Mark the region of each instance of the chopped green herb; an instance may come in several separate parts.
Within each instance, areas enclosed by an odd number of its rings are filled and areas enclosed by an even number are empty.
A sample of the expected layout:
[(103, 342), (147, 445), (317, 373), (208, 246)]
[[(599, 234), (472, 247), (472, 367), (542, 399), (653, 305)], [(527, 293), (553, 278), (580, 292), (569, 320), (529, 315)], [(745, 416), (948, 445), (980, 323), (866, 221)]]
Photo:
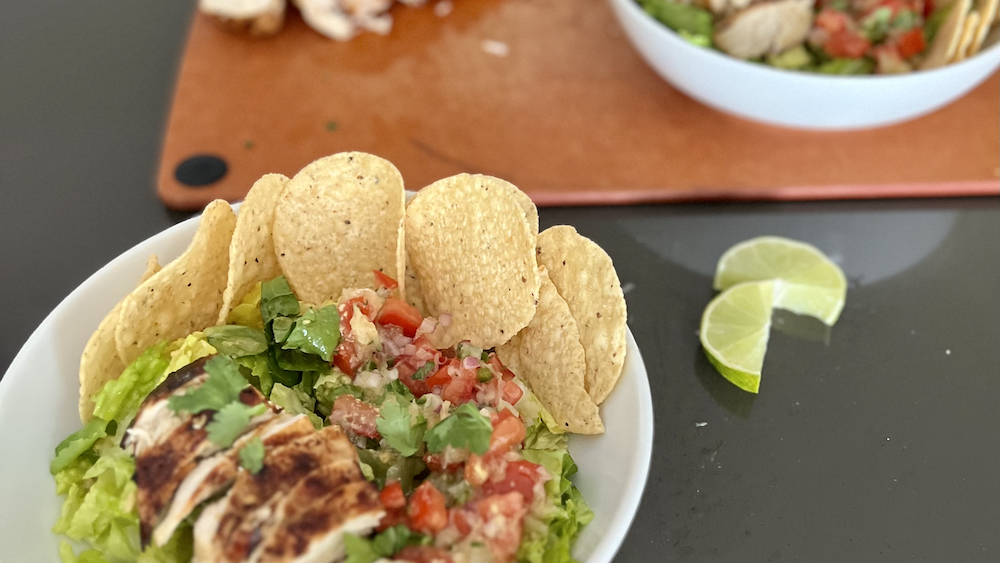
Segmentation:
[(190, 389), (182, 395), (175, 395), (169, 398), (168, 407), (174, 412), (180, 412), (197, 413), (206, 410), (218, 411), (230, 403), (238, 402), (240, 393), (248, 384), (247, 380), (240, 374), (237, 364), (225, 356), (215, 356), (207, 361), (204, 368), (208, 376), (204, 384), (196, 388)]
[(430, 452), (437, 453), (443, 450), (445, 446), (450, 445), (456, 448), (464, 448), (481, 455), (487, 451), (492, 430), (490, 420), (476, 409), (473, 403), (464, 403), (430, 430), (425, 433), (424, 439)]
[(243, 145), (245, 150), (250, 150), (254, 148), (255, 144), (253, 140), (246, 140)]
[(336, 121), (331, 120), (331, 121), (326, 122), (325, 127), (328, 132), (334, 132), (338, 130), (339, 126), (338, 122)]
[(406, 405), (401, 404), (395, 398), (385, 401), (381, 406), (379, 414), (375, 421), (379, 432), (389, 445), (404, 456), (411, 456), (416, 453), (421, 443), (424, 434), (425, 424), (420, 416), (417, 421), (413, 420)]
[(252, 407), (239, 402), (232, 402), (223, 407), (215, 413), (212, 420), (206, 427), (209, 440), (220, 447), (227, 448), (241, 435), (252, 417), (261, 414), (267, 410), (267, 406), (263, 403)]
[(253, 474), (257, 474), (262, 469), (263, 465), (265, 450), (262, 440), (257, 436), (248, 441), (239, 451), (240, 465), (249, 471)]
[(411, 377), (412, 379), (417, 380), (422, 380), (430, 374), (436, 366), (436, 363), (433, 361), (428, 361), (415, 372)]
[(361, 538), (351, 534), (344, 534), (344, 542), (347, 558), (345, 563), (372, 563), (378, 559), (391, 557), (407, 546), (416, 545), (430, 545), (431, 537), (411, 531), (406, 525), (396, 525), (377, 534), (370, 539)]

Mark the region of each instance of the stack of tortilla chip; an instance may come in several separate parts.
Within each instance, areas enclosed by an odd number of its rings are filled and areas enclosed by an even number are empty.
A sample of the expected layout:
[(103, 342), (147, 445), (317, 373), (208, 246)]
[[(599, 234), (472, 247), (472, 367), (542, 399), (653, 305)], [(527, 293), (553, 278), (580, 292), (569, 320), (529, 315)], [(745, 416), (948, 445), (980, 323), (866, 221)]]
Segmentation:
[(948, 10), (931, 43), (920, 66), (921, 69), (931, 69), (961, 61), (978, 53), (987, 42), (992, 27), (995, 32), (998, 15), (998, 4), (1000, 0), (946, 0), (934, 5), (940, 10)]
[(265, 175), (252, 187), (237, 216), (226, 202), (216, 201), (207, 206), (190, 247), (178, 258), (160, 270), (154, 257), (141, 284), (109, 313), (87, 345), (81, 361), (81, 419), (91, 418), (93, 396), (148, 347), (164, 340), (174, 340), (215, 324), (224, 324), (232, 310), (255, 285), (283, 274), (299, 299), (316, 305), (337, 300), (344, 289), (373, 286), (372, 270), (384, 272), (399, 281), (401, 296), (439, 321), (434, 344), (446, 348), (464, 340), (484, 349), (495, 348), (500, 359), (529, 385), (564, 431), (593, 434), (605, 431), (597, 407), (607, 398), (622, 373), (626, 347), (626, 307), (620, 283), (609, 256), (599, 246), (565, 225), (538, 232), (538, 211), (527, 196), (510, 183), (488, 176), (462, 174), (427, 185), (407, 204), (402, 177), (392, 163), (372, 155), (354, 152), (332, 155), (309, 164), (291, 179), (275, 174)]

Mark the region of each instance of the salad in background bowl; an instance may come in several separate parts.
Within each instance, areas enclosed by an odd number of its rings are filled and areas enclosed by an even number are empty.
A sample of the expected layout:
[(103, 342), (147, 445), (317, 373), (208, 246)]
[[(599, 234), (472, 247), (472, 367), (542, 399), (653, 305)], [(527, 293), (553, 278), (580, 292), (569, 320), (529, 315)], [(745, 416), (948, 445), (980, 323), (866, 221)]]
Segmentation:
[(957, 1), (948, 7), (913, 0), (884, 2), (785, 0), (746, 2), (710, 2), (685, 4), (658, 0), (609, 0), (614, 12), (638, 52), (659, 75), (690, 96), (721, 111), (770, 124), (811, 129), (856, 129), (894, 124), (924, 115), (954, 101), (982, 82), (1000, 66), (1000, 47), (996, 42), (996, 16), (996, 2)]

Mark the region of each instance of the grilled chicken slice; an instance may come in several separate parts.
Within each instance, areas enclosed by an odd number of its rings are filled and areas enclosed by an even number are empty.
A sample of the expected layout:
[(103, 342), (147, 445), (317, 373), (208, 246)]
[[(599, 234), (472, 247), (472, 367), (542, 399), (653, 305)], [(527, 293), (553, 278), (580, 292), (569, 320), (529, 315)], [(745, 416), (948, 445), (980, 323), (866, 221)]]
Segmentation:
[[(179, 415), (168, 408), (169, 397), (183, 393), (193, 386), (201, 385), (207, 378), (204, 369), (206, 358), (169, 375), (144, 401), (135, 420), (123, 440), (123, 447), (131, 450), (136, 460), (134, 479), (137, 485), (136, 499), (140, 523), (140, 539), (144, 547), (149, 543), (153, 531), (178, 488), (203, 458), (216, 454), (221, 449), (208, 439), (206, 427), (211, 420), (212, 412)], [(248, 384), (239, 397), (242, 402), (251, 406), (265, 402), (264, 396)], [(244, 432), (248, 431), (276, 416), (273, 409), (251, 419)]]
[(296, 485), (278, 505), (269, 524), (262, 529), (262, 542), (249, 559), (253, 563), (327, 563), (340, 559), (344, 554), (343, 537), (345, 533), (365, 535), (377, 526), (384, 514), (377, 489), (364, 479), (355, 460), (346, 459), (314, 471)]
[[(267, 552), (269, 557), (282, 557), (288, 553), (281, 537), (298, 537), (302, 541), (294, 546), (300, 555), (330, 551), (325, 546), (333, 541), (334, 551), (344, 530), (368, 531), (383, 516), (374, 486), (364, 480), (357, 465), (357, 453), (339, 426), (331, 426), (266, 452), (263, 468), (256, 475), (239, 471), (234, 485), (223, 499), (205, 508), (194, 527), (194, 562), (230, 562), (251, 561)], [(309, 510), (322, 500), (337, 507), (338, 515), (323, 516)]]
[(166, 544), (176, 529), (187, 516), (191, 514), (198, 505), (221, 492), (232, 484), (236, 477), (239, 465), (239, 450), (254, 437), (259, 437), (266, 449), (279, 447), (314, 432), (312, 424), (305, 415), (278, 415), (239, 438), (230, 449), (201, 460), (198, 464), (184, 479), (178, 487), (168, 510), (153, 532), (153, 540), (158, 546)]
[(127, 450), (135, 457), (141, 455), (147, 448), (162, 441), (180, 427), (189, 422), (193, 415), (176, 415), (168, 410), (168, 399), (175, 394), (183, 394), (190, 388), (199, 386), (204, 383), (208, 376), (203, 367), (209, 358), (201, 358), (169, 375), (166, 379), (149, 394), (140, 406), (121, 443), (121, 447)]
[(282, 27), (285, 18), (286, 8), (286, 0), (199, 0), (199, 10), (210, 17), (227, 30), (237, 33), (243, 33), (259, 37), (271, 36), (277, 34)]
[(744, 10), (735, 13), (724, 21), (717, 30), (714, 37), (715, 43), (720, 49), (736, 57), (743, 58), (754, 58), (769, 54), (777, 54), (803, 42), (808, 34), (811, 25), (813, 0), (775, 0), (754, 3)]

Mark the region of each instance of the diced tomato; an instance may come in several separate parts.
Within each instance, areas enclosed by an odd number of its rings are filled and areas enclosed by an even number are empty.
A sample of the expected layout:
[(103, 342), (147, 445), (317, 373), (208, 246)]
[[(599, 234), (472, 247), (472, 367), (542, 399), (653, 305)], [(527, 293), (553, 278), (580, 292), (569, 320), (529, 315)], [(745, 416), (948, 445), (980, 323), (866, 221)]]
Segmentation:
[(384, 287), (389, 290), (394, 290), (398, 288), (398, 282), (394, 279), (383, 272), (379, 270), (373, 270), (376, 284), (376, 288)]
[(447, 383), (442, 390), (441, 395), (442, 399), (449, 401), (454, 405), (458, 405), (473, 400), (475, 392), (475, 387), (477, 380), (473, 373), (463, 369)]
[(412, 494), (408, 511), (411, 529), (424, 534), (433, 535), (445, 528), (448, 523), (448, 516), (445, 497), (430, 481), (424, 481)]
[(351, 395), (341, 395), (334, 402), (330, 418), (331, 422), (336, 423), (358, 435), (374, 439), (379, 439), (380, 435), (377, 429), (376, 422), (378, 411), (374, 406), (359, 400)]
[(859, 58), (864, 56), (870, 48), (871, 44), (868, 39), (861, 35), (852, 31), (847, 30), (831, 33), (823, 47), (824, 49), (831, 57), (840, 58)]
[(429, 470), (436, 473), (454, 473), (461, 469), (463, 462), (459, 461), (448, 463), (444, 461), (441, 454), (433, 454), (429, 453), (424, 455), (423, 459)]
[(526, 436), (526, 429), (524, 424), (518, 417), (508, 410), (504, 410), (499, 415), (490, 438), (488, 453), (496, 455), (505, 453), (515, 446), (523, 442)]
[(393, 297), (389, 297), (384, 302), (376, 318), (376, 322), (383, 325), (394, 325), (400, 327), (405, 335), (412, 338), (423, 321), (423, 317), (418, 310), (401, 299)]
[(523, 390), (516, 384), (508, 380), (503, 383), (502, 396), (503, 400), (512, 405), (516, 404), (519, 401), (523, 394)]
[(478, 520), (478, 516), (475, 512), (463, 507), (454, 507), (449, 512), (449, 519), (454, 524), (455, 528), (463, 538), (467, 536), (474, 528)]
[(489, 356), (488, 363), (493, 367), (496, 372), (500, 374), (504, 381), (508, 381), (516, 375), (504, 366), (496, 355), (493, 354)]
[(523, 519), (527, 511), (523, 496), (515, 492), (505, 494), (488, 496), (477, 503), (477, 510), (481, 518), (488, 523), (492, 521), (495, 525), (496, 535), (486, 540), (495, 560), (499, 562), (512, 561), (520, 545), (523, 531)]
[(915, 27), (895, 37), (893, 41), (895, 43), (899, 56), (904, 59), (908, 59), (924, 51), (926, 47), (926, 43), (923, 31), (920, 27)]
[(393, 480), (386, 483), (385, 487), (380, 492), (380, 500), (383, 506), (388, 509), (395, 509), (404, 508), (406, 504), (406, 500), (399, 480)]
[(355, 348), (353, 344), (346, 342), (341, 342), (338, 346), (333, 361), (335, 366), (345, 374), (352, 378), (355, 376), (354, 357)]
[(814, 22), (815, 26), (824, 30), (831, 34), (846, 30), (850, 24), (849, 16), (845, 13), (834, 9), (827, 8), (820, 11), (816, 16)]
[(424, 380), (427, 386), (431, 388), (436, 387), (443, 387), (451, 381), (452, 377), (449, 372), (449, 368), (454, 366), (457, 370), (458, 363), (457, 359), (453, 359), (443, 365), (439, 370), (429, 377)]
[(412, 377), (419, 368), (413, 365), (412, 359), (408, 358), (399, 362), (394, 366), (397, 370), (399, 380), (418, 398), (430, 392), (430, 388), (424, 380), (417, 380)]
[(349, 328), (351, 319), (353, 318), (355, 304), (360, 312), (370, 319), (372, 318), (373, 310), (372, 306), (365, 300), (363, 296), (358, 296), (348, 300), (343, 306), (342, 317), (342, 325), (346, 324)]
[(520, 460), (507, 463), (506, 471), (503, 478), (499, 481), (487, 481), (482, 488), (483, 493), (487, 495), (501, 495), (513, 492), (521, 494), (528, 505), (533, 499), (535, 485), (541, 477), (538, 465), (524, 460)]
[(421, 546), (411, 545), (404, 548), (393, 556), (393, 561), (404, 561), (412, 563), (452, 563), (452, 559), (448, 553), (443, 549), (431, 546)]

